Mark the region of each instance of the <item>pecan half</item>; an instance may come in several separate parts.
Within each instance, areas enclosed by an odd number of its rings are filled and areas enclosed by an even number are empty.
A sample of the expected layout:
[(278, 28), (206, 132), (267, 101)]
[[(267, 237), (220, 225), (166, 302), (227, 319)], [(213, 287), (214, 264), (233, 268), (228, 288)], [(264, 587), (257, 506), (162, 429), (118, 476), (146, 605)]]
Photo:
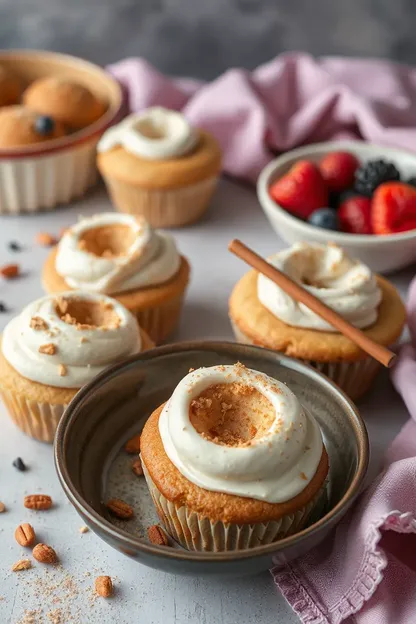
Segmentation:
[(119, 499), (112, 499), (107, 502), (106, 506), (109, 511), (115, 516), (121, 519), (127, 520), (132, 518), (134, 515), (134, 510), (130, 505), (123, 501)]
[(169, 544), (168, 538), (164, 530), (158, 525), (152, 525), (147, 529), (148, 537), (151, 543), (158, 545), (168, 546)]
[(20, 273), (20, 268), (18, 264), (7, 264), (9, 265), (5, 265), (0, 268), (0, 274), (6, 279), (12, 279), (17, 277)]
[(130, 454), (138, 454), (140, 451), (140, 435), (136, 435), (129, 439), (125, 445), (125, 451)]
[(32, 546), (35, 541), (35, 533), (33, 527), (28, 523), (23, 523), (17, 527), (14, 534), (15, 538), (19, 545), (25, 547)]
[(41, 494), (35, 494), (26, 496), (25, 495), (24, 502), (24, 506), (29, 509), (38, 510), (48, 510), (52, 505), (52, 500), (50, 496)]
[(52, 564), (56, 563), (58, 558), (56, 553), (54, 549), (50, 546), (42, 543), (38, 543), (33, 549), (32, 554), (35, 559), (41, 563)]
[(113, 592), (113, 587), (112, 580), (110, 576), (100, 576), (95, 579), (95, 589), (98, 595), (102, 597), (106, 598), (111, 596)]
[(141, 462), (139, 458), (135, 460), (134, 460), (131, 467), (132, 467), (132, 471), (138, 476), (143, 476), (143, 470)]

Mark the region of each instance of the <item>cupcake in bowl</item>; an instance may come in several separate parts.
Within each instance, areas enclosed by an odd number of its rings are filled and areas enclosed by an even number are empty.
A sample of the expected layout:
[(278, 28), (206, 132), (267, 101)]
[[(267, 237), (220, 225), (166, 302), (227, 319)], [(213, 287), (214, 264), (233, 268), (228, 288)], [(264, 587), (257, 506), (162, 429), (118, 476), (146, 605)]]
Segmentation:
[(97, 165), (105, 181), (114, 204), (119, 211), (143, 216), (155, 227), (175, 227), (189, 224), (199, 219), (206, 210), (214, 191), (221, 168), (221, 150), (216, 140), (207, 132), (192, 127), (182, 114), (159, 107), (155, 107), (130, 116), (104, 134), (98, 145)]
[(102, 213), (82, 220), (72, 227), (68, 228), (57, 246), (48, 257), (43, 269), (42, 282), (47, 293), (57, 293), (70, 289), (83, 289), (113, 296), (136, 316), (140, 325), (156, 344), (164, 341), (178, 323), (185, 291), (189, 280), (190, 267), (186, 258), (180, 255), (171, 234), (153, 230), (143, 218), (113, 213)]
[(169, 534), (186, 548), (199, 551), (230, 551), (270, 543), (294, 533), (305, 527), (311, 514), (323, 497), (328, 470), (328, 458), (318, 423), (286, 385), (268, 376), (237, 363), (193, 370), (179, 382), (169, 400), (154, 411), (146, 423), (141, 436), (141, 459), (146, 480), (159, 516)]
[[(267, 277), (251, 269), (234, 287), (229, 303), (229, 315), (237, 340), (275, 350), (309, 363), (332, 379), (353, 399), (358, 399), (369, 389), (381, 365), (365, 353), (352, 341), (343, 335), (304, 305), (295, 301), (284, 291)], [(296, 243), (290, 248), (276, 254), (268, 259), (271, 264), (308, 290), (346, 320), (383, 346), (391, 346), (401, 335), (406, 319), (405, 308), (397, 291), (389, 281), (375, 274), (360, 261), (351, 259), (341, 248), (334, 244)]]
[(5, 327), (0, 343), (0, 395), (11, 417), (19, 428), (32, 437), (45, 442), (52, 442), (59, 421), (65, 408), (80, 388), (109, 365), (117, 362), (132, 354), (151, 348), (153, 344), (145, 332), (141, 330), (136, 320), (125, 307), (115, 300), (100, 294), (71, 291), (58, 296), (47, 296), (30, 304)]

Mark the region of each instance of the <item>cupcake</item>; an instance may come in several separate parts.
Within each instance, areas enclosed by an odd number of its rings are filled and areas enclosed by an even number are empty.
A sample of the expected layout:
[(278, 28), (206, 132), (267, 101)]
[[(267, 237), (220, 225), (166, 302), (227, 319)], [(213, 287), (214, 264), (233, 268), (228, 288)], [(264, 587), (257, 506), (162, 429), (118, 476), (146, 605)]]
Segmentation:
[(41, 115), (23, 106), (18, 105), (6, 107), (0, 110), (0, 149), (27, 146), (58, 138), (65, 135), (65, 128), (59, 121), (55, 121), (50, 117)]
[(192, 127), (180, 113), (157, 107), (128, 117), (118, 125), (105, 132), (98, 144), (97, 165), (105, 181), (112, 200), (119, 211), (144, 216), (153, 227), (175, 227), (189, 224), (199, 219), (206, 210), (216, 186), (221, 167), (221, 151), (216, 141), (209, 133)]
[(328, 458), (318, 423), (286, 385), (262, 373), (249, 369), (239, 363), (231, 366), (216, 366), (193, 370), (180, 381), (167, 403), (155, 410), (146, 423), (141, 436), (141, 460), (146, 480), (160, 519), (171, 536), (188, 549), (202, 551), (227, 551), (248, 548), (272, 542), (297, 532), (306, 526), (311, 514), (323, 497), (328, 469)]
[(0, 394), (11, 417), (19, 428), (32, 437), (45, 442), (52, 442), (60, 418), (65, 408), (80, 388), (108, 366), (130, 355), (152, 347), (152, 343), (144, 331), (140, 329), (136, 320), (119, 302), (100, 294), (71, 291), (58, 296), (47, 296), (30, 304), (5, 327), (0, 344)]
[(173, 237), (169, 234), (152, 229), (144, 219), (115, 213), (103, 213), (82, 220), (67, 230), (56, 248), (51, 252), (44, 266), (42, 278), (44, 289), (49, 293), (56, 293), (70, 289), (83, 289), (112, 295), (137, 317), (140, 325), (156, 344), (164, 341), (178, 323), (185, 291), (189, 280), (190, 268), (186, 259), (178, 253)]
[(107, 108), (106, 104), (84, 85), (60, 76), (51, 76), (33, 81), (23, 94), (23, 104), (39, 114), (49, 116), (59, 121), (72, 130), (82, 129), (97, 121), (105, 112)]
[[(271, 280), (263, 275), (251, 270), (241, 278), (233, 290), (229, 304), (229, 314), (237, 340), (269, 348), (309, 363), (332, 379), (353, 399), (358, 399), (368, 390), (380, 368), (380, 364), (365, 353), (354, 343), (305, 306), (295, 301)], [(385, 279), (372, 273), (369, 268), (359, 261), (349, 258), (341, 248), (333, 244), (324, 245), (303, 243), (299, 243), (267, 259), (271, 264), (300, 284), (346, 320), (383, 346), (390, 346), (399, 338), (405, 323), (405, 308), (395, 288)]]
[(19, 102), (22, 90), (21, 80), (11, 71), (0, 65), (0, 107), (13, 105)]

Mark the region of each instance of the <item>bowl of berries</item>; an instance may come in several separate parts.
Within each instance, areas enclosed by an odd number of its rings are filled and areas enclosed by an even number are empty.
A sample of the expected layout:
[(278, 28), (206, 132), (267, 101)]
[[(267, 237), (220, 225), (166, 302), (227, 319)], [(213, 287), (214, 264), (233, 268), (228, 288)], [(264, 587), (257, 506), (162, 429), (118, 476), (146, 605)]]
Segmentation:
[(351, 256), (359, 258), (374, 271), (388, 273), (416, 262), (416, 155), (403, 150), (359, 142), (324, 142), (292, 150), (277, 158), (264, 168), (259, 177), (257, 185), (258, 199), (273, 228), (282, 239), (289, 243), (304, 241), (321, 243), (331, 241), (343, 247)]

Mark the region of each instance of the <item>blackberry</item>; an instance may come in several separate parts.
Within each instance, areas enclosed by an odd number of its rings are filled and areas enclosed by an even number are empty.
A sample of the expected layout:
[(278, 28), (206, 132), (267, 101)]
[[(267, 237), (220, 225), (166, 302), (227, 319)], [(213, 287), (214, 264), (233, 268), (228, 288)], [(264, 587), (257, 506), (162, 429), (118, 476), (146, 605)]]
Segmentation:
[(400, 173), (393, 163), (380, 159), (377, 160), (369, 161), (358, 168), (355, 174), (355, 183), (354, 187), (357, 193), (364, 196), (371, 197), (377, 187), (384, 182), (391, 181), (400, 181)]

